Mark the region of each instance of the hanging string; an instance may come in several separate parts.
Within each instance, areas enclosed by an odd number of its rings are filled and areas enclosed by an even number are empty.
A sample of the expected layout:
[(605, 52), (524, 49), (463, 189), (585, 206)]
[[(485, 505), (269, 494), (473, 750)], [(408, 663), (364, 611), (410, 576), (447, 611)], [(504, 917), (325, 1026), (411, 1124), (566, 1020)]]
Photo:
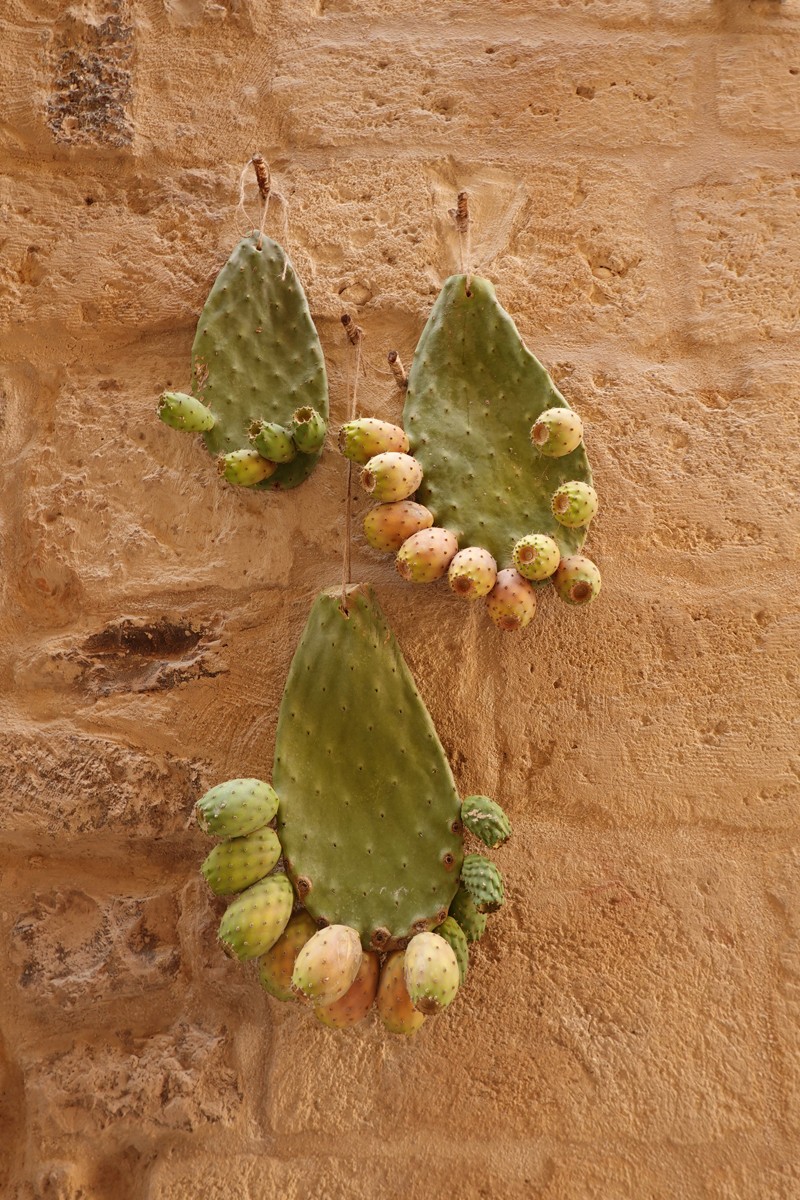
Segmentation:
[[(341, 319), (347, 339), (346, 350), (346, 394), (348, 399), (347, 418), (348, 423), (354, 419), (356, 410), (356, 403), (362, 352), (363, 329), (354, 323), (349, 314), (345, 313)], [(351, 566), (351, 551), (350, 542), (352, 499), (352, 461), (347, 459), (347, 483), (345, 517), (343, 562), (341, 607), (344, 614), (348, 616), (347, 599), (347, 588), (350, 582)], [(355, 369), (352, 393), (350, 398), (350, 347), (355, 347)]]
[[(245, 180), (248, 169), (252, 164), (256, 176), (262, 207), (262, 212), (256, 247), (261, 250), (270, 199), (274, 199), (280, 203), (282, 211), (282, 241), (285, 246), (288, 241), (288, 203), (285, 197), (272, 187), (270, 168), (260, 153), (255, 152), (242, 170), (239, 182), (239, 202), (236, 209), (247, 216), (244, 204), (245, 194)], [(288, 264), (288, 259), (284, 248), (284, 265), (281, 279), (285, 280)]]
[(468, 192), (465, 190), (458, 193), (456, 208), (449, 210), (449, 214), (453, 220), (459, 236), (459, 247), (461, 263), (461, 273), (465, 275), (466, 281), (466, 295), (471, 297), (470, 284), (471, 237), (471, 219), (469, 215), (468, 200)]

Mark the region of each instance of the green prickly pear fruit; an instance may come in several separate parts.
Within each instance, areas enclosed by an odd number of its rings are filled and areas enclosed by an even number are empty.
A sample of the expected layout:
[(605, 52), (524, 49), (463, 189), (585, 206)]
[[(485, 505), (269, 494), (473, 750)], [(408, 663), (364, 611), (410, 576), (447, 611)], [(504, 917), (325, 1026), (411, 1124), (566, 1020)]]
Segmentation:
[(462, 986), (467, 976), (469, 961), (469, 954), (467, 940), (463, 931), (453, 917), (448, 916), (446, 920), (433, 931), (442, 938), (451, 946), (456, 958), (459, 971), (459, 982)]
[(376, 997), (380, 970), (380, 955), (373, 951), (365, 951), (356, 977), (349, 989), (339, 1000), (327, 1006), (315, 1008), (316, 1015), (327, 1027), (338, 1029), (347, 1029), (359, 1022), (367, 1015)]
[(481, 855), (474, 854), (465, 856), (461, 874), (462, 883), (469, 893), (479, 913), (491, 913), (497, 911), (504, 903), (504, 889), (501, 875), (495, 864)]
[(428, 1015), (438, 1014), (452, 1002), (459, 987), (460, 975), (456, 955), (450, 944), (438, 934), (428, 932), (419, 934), (412, 938), (406, 950), (404, 966), (405, 979), (410, 999), (416, 1009)]
[(242, 778), (224, 782), (212, 788), (197, 802), (196, 813), (199, 824), (204, 833), (228, 838), (244, 836), (268, 824), (278, 812), (278, 796), (269, 784), (254, 778)]
[(592, 561), (581, 555), (573, 555), (561, 560), (553, 579), (556, 591), (560, 598), (566, 602), (577, 606), (589, 604), (595, 600), (601, 589), (601, 578), (599, 570)]
[(414, 1009), (406, 986), (404, 970), (405, 951), (398, 950), (388, 954), (381, 971), (376, 1002), (379, 1015), (388, 1032), (410, 1036), (417, 1032), (426, 1019), (424, 1014)]
[(466, 798), (462, 803), (461, 820), (466, 829), (477, 837), (490, 848), (495, 848), (505, 843), (511, 835), (511, 827), (507, 816), (499, 805), (486, 796), (475, 795)]
[(468, 891), (462, 886), (458, 890), (450, 906), (450, 915), (458, 924), (464, 932), (467, 942), (471, 943), (478, 941), (485, 931), (487, 916), (478, 911)]
[(275, 943), (283, 932), (291, 915), (294, 897), (292, 886), (285, 873), (277, 873), (257, 882), (240, 894), (227, 909), (220, 924), (218, 937), (226, 953), (243, 961), (265, 954)]
[(470, 600), (485, 596), (493, 589), (497, 578), (497, 565), (491, 554), (486, 550), (479, 547), (470, 547), (458, 552), (450, 563), (448, 574), (448, 581), (452, 590), (461, 597)]
[(249, 428), (249, 439), (253, 446), (260, 456), (269, 461), (278, 464), (288, 463), (294, 458), (297, 452), (297, 448), (292, 438), (292, 432), (277, 423), (260, 420), (252, 422)]
[(396, 565), (398, 572), (405, 581), (415, 583), (430, 583), (444, 576), (458, 549), (458, 542), (454, 534), (442, 528), (428, 528), (414, 534), (405, 541), (397, 554)]
[(526, 580), (538, 582), (547, 578), (555, 572), (560, 560), (560, 552), (557, 543), (548, 535), (532, 534), (518, 540), (513, 551), (513, 560), (515, 568)]
[(370, 458), (361, 473), (362, 486), (380, 502), (394, 502), (406, 499), (414, 493), (422, 479), (422, 468), (416, 460), (406, 453), (386, 452)]
[(177, 430), (195, 432), (208, 431), (214, 427), (215, 419), (207, 407), (194, 397), (181, 393), (163, 392), (159, 399), (157, 407), (157, 414), (164, 423)]
[(341, 426), (338, 435), (338, 444), (340, 452), (347, 458), (359, 465), (366, 465), (371, 458), (387, 452), (407, 453), (409, 448), (408, 439), (403, 429), (393, 424), (372, 418), (360, 418)]
[(278, 464), (266, 460), (255, 450), (242, 449), (220, 457), (217, 461), (217, 468), (220, 475), (229, 483), (240, 486), (250, 487), (270, 477), (275, 471)]
[(201, 872), (212, 890), (218, 895), (233, 894), (241, 892), (254, 883), (268, 875), (280, 858), (281, 848), (277, 836), (272, 829), (265, 827), (245, 836), (226, 840), (212, 850), (201, 867)]
[(583, 427), (580, 417), (572, 409), (559, 407), (546, 410), (532, 426), (530, 436), (535, 447), (544, 455), (555, 458), (561, 457), (576, 449), (581, 443), (583, 436)]
[(333, 1004), (346, 994), (354, 981), (360, 967), (363, 955), (361, 941), (357, 932), (346, 925), (333, 924), (318, 931), (301, 950), (297, 957), (292, 977), (292, 986), (295, 991), (311, 1001), (315, 1007), (326, 1007)]
[(259, 980), (263, 988), (276, 999), (285, 1002), (298, 999), (291, 986), (292, 975), (297, 955), (301, 949), (317, 931), (316, 921), (304, 910), (290, 918), (283, 933), (271, 948), (259, 960)]
[(580, 481), (569, 481), (561, 485), (554, 493), (551, 502), (551, 509), (558, 522), (568, 528), (581, 528), (587, 526), (596, 514), (598, 507), (598, 498), (594, 487)]
[(318, 452), (322, 447), (326, 438), (327, 426), (326, 421), (316, 409), (310, 406), (305, 406), (296, 410), (292, 419), (292, 435), (297, 449), (302, 453), (311, 455)]
[(433, 516), (427, 508), (408, 499), (391, 504), (381, 504), (369, 511), (364, 520), (365, 535), (370, 545), (377, 550), (396, 553), (407, 539), (417, 532), (429, 528), (433, 525)]
[(494, 587), (487, 597), (486, 601), (490, 616), (496, 625), (504, 631), (514, 631), (525, 627), (535, 614), (536, 598), (534, 587), (513, 568), (508, 568), (499, 572)]

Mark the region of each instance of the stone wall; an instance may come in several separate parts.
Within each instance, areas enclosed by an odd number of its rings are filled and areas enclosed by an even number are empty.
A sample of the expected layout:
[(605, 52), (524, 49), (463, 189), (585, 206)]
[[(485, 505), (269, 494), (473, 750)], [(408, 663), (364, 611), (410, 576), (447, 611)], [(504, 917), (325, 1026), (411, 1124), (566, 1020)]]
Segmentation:
[[(6, 0), (0, 12), (0, 279), (2, 380), (2, 941), (0, 1194), (20, 1200), (429, 1200), (793, 1200), (800, 1195), (800, 939), (797, 699), (800, 353), (800, 0), (86, 0)], [(583, 418), (603, 506), (589, 545), (605, 576), (602, 599), (584, 613), (546, 597), (526, 634), (503, 636), (439, 585), (412, 589), (357, 536), (353, 571), (374, 584), (446, 746), (462, 793), (485, 791), (507, 806), (517, 835), (499, 855), (510, 897), (479, 946), (458, 1003), (409, 1042), (385, 1035), (375, 1018), (348, 1035), (328, 1033), (304, 1008), (272, 1002), (214, 943), (219, 911), (196, 870), (208, 845), (192, 823), (192, 803), (206, 786), (233, 775), (269, 773), (282, 682), (314, 595), (339, 578), (345, 472), (332, 452), (303, 489), (274, 497), (223, 488), (199, 439), (177, 436), (153, 417), (163, 386), (187, 390), (193, 326), (214, 276), (257, 210), (248, 186), (248, 219), (236, 210), (239, 171), (261, 149), (289, 203), (289, 250), (306, 287), (328, 360), (334, 425), (345, 412), (344, 309), (363, 326), (372, 363), (396, 346), (407, 363), (439, 287), (459, 262), (448, 211), (460, 186), (472, 194), (475, 263)], [(363, 414), (398, 419), (402, 394), (371, 365), (359, 387)]]

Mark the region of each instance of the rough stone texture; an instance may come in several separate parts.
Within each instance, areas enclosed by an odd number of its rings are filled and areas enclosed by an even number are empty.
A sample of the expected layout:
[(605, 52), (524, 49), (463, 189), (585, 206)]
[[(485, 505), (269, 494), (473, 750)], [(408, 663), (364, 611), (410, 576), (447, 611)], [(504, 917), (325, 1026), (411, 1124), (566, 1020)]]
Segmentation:
[[(0, 322), (2, 841), (0, 845), (0, 1195), (20, 1200), (313, 1200), (644, 1200), (798, 1200), (800, 1113), (800, 756), (797, 739), (800, 386), (799, 181), (800, 0), (89, 0), (7, 0), (0, 15)], [(589, 543), (605, 579), (599, 603), (575, 613), (546, 593), (527, 632), (504, 636), (440, 585), (412, 589), (358, 532), (366, 501), (355, 496), (354, 577), (372, 580), (448, 751), (461, 792), (494, 795), (509, 812), (516, 836), (499, 854), (509, 899), (478, 947), (458, 1001), (410, 1042), (388, 1038), (374, 1016), (349, 1034), (326, 1031), (303, 1007), (277, 1004), (215, 945), (221, 909), (197, 871), (209, 845), (191, 822), (192, 803), (212, 782), (269, 771), (281, 688), (314, 595), (339, 579), (345, 471), (329, 452), (309, 483), (289, 495), (248, 495), (220, 485), (204, 447), (154, 419), (162, 388), (187, 389), (194, 324), (216, 273), (257, 212), (250, 182), (247, 216), (236, 210), (239, 170), (254, 148), (266, 155), (290, 207), (289, 251), (306, 286), (330, 370), (333, 427), (345, 416), (344, 309), (365, 328), (368, 369), (359, 386), (361, 413), (397, 421), (403, 398), (383, 369), (393, 347), (407, 364), (439, 285), (459, 264), (449, 209), (460, 186), (472, 192), (474, 262), (585, 421), (602, 507)]]

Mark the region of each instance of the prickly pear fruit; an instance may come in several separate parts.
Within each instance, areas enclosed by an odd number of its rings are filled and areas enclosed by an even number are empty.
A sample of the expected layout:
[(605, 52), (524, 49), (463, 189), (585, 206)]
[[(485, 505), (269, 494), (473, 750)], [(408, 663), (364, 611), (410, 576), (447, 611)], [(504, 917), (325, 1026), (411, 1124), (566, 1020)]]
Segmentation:
[(283, 933), (271, 948), (259, 960), (259, 980), (263, 988), (271, 995), (277, 999), (284, 1002), (298, 999), (292, 990), (291, 979), (297, 955), (301, 949), (317, 931), (316, 921), (304, 910), (290, 918)]
[(373, 457), (388, 452), (407, 453), (409, 448), (408, 439), (403, 429), (393, 424), (372, 418), (360, 418), (341, 426), (338, 435), (338, 444), (340, 452), (353, 462), (363, 466)]
[(215, 421), (214, 415), (197, 399), (186, 394), (165, 392), (160, 396), (157, 406), (157, 414), (164, 423), (177, 430), (195, 432), (206, 431), (213, 428)]
[(410, 999), (406, 985), (404, 971), (405, 950), (398, 950), (388, 954), (381, 971), (377, 995), (377, 1007), (381, 1020), (388, 1031), (396, 1034), (413, 1035), (422, 1025), (426, 1019), (424, 1014), (415, 1010)]
[(496, 584), (485, 600), (492, 620), (499, 628), (506, 631), (514, 631), (525, 627), (534, 616), (536, 605), (536, 598), (534, 588), (514, 568), (508, 568), (498, 573)]
[(456, 554), (458, 545), (455, 535), (445, 529), (437, 528), (428, 528), (414, 534), (405, 541), (397, 554), (396, 565), (398, 572), (405, 581), (415, 583), (430, 583), (440, 578), (446, 574), (450, 563)]
[(276, 423), (261, 420), (252, 422), (249, 428), (249, 439), (256, 451), (264, 458), (276, 464), (289, 463), (295, 456), (298, 450), (293, 440), (291, 431)]
[(443, 938), (451, 947), (456, 957), (459, 971), (459, 982), (462, 986), (467, 976), (469, 961), (469, 954), (466, 936), (461, 928), (452, 916), (448, 916), (445, 921), (434, 930), (436, 934)]
[(479, 941), (485, 930), (488, 917), (478, 911), (468, 891), (462, 886), (458, 890), (450, 906), (450, 915), (456, 921), (463, 931), (468, 943)]
[(468, 796), (462, 803), (461, 819), (465, 828), (476, 836), (488, 847), (495, 848), (505, 843), (511, 835), (511, 827), (508, 818), (501, 807), (489, 798), (481, 795)]
[(310, 406), (305, 406), (296, 410), (292, 419), (292, 434), (295, 445), (300, 452), (306, 454), (314, 454), (322, 448), (326, 437), (327, 425), (326, 421), (316, 409)]
[(346, 1029), (352, 1027), (366, 1016), (376, 998), (380, 968), (380, 955), (373, 951), (365, 951), (363, 956), (360, 968), (349, 990), (337, 1001), (325, 1007), (316, 1007), (315, 1011), (318, 1018), (328, 1027), (338, 1029)]
[(594, 488), (582, 481), (569, 481), (561, 485), (554, 493), (551, 502), (551, 510), (559, 523), (568, 528), (581, 528), (587, 526), (596, 514), (598, 507), (598, 497)]
[(265, 827), (248, 835), (226, 840), (213, 849), (201, 866), (201, 872), (212, 890), (218, 895), (239, 893), (269, 874), (280, 858), (281, 848), (277, 837), (272, 829)]
[(601, 578), (599, 570), (592, 561), (581, 555), (573, 555), (562, 559), (553, 579), (557, 594), (562, 600), (574, 605), (586, 605), (595, 600), (601, 589)]
[(583, 429), (580, 417), (572, 409), (559, 407), (546, 410), (532, 426), (530, 436), (534, 445), (544, 455), (555, 458), (564, 456), (577, 448), (583, 438)]
[(485, 549), (478, 547), (469, 547), (458, 552), (450, 563), (448, 574), (448, 581), (451, 588), (457, 595), (470, 600), (485, 596), (493, 589), (497, 578), (497, 565), (491, 554)]
[(455, 952), (446, 940), (437, 934), (428, 932), (419, 934), (412, 938), (406, 950), (404, 968), (406, 984), (411, 1002), (417, 1010), (429, 1015), (437, 1014), (450, 1004), (454, 998), (460, 982), (459, 967)]
[(474, 854), (465, 856), (461, 874), (462, 883), (469, 893), (479, 913), (491, 913), (497, 911), (504, 903), (504, 889), (501, 875), (495, 864), (481, 855)]
[(325, 1007), (333, 1004), (344, 996), (354, 981), (360, 967), (363, 955), (360, 938), (355, 930), (345, 925), (334, 924), (318, 931), (298, 953), (292, 977), (292, 986), (295, 991), (311, 1001), (317, 1007)]
[(268, 824), (276, 814), (279, 802), (276, 793), (269, 784), (254, 778), (232, 779), (213, 787), (197, 802), (196, 809), (197, 820), (204, 833), (227, 838), (244, 836)]
[(433, 525), (433, 514), (426, 508), (408, 499), (391, 504), (379, 505), (368, 512), (364, 521), (364, 527), (367, 540), (372, 547), (378, 550), (396, 553), (407, 539), (417, 532), (429, 528)]
[(539, 581), (548, 578), (556, 569), (560, 560), (560, 553), (557, 543), (547, 535), (531, 534), (519, 540), (513, 549), (513, 560), (515, 568), (528, 581)]
[(291, 915), (294, 897), (292, 886), (285, 873), (277, 873), (255, 883), (239, 895), (226, 910), (219, 928), (218, 937), (226, 953), (243, 961), (265, 954), (275, 943), (283, 932)]
[(393, 452), (386, 452), (370, 458), (361, 473), (362, 486), (380, 502), (393, 502), (406, 499), (412, 495), (422, 481), (422, 469), (419, 463), (408, 454)]
[(252, 486), (270, 477), (275, 471), (278, 464), (266, 460), (255, 450), (242, 449), (220, 457), (217, 461), (218, 473), (228, 482), (235, 485), (247, 487)]

